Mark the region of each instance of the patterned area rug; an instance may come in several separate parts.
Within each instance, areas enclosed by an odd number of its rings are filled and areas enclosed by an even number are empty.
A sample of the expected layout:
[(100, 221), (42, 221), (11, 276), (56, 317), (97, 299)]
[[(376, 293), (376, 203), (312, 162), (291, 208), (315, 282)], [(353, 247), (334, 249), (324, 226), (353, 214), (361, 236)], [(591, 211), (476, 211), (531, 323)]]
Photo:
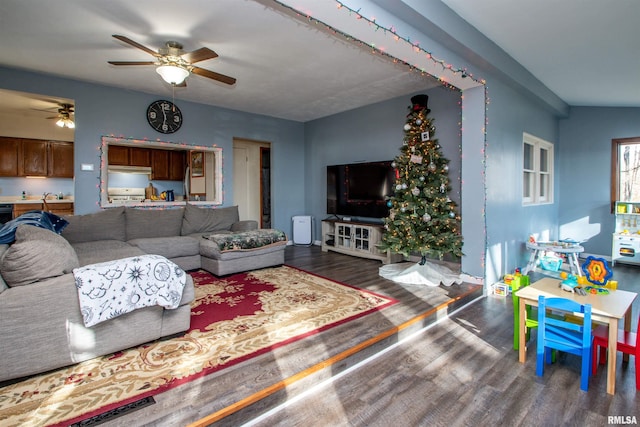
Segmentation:
[(300, 339), (397, 303), (396, 300), (345, 285), (290, 267), (283, 266), (230, 276), (220, 279), (204, 271), (190, 273), (194, 279), (196, 298), (192, 304), (191, 328), (184, 336), (155, 342), (114, 354), (90, 360), (77, 365), (34, 377), (0, 389), (0, 425), (5, 426), (34, 426), (67, 425), (161, 392)]

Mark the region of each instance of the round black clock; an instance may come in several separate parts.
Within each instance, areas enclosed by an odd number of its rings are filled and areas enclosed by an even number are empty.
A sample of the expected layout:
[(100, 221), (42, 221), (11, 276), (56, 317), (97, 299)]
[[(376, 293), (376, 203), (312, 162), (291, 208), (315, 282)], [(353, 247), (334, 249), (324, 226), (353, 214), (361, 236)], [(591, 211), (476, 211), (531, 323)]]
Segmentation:
[(183, 120), (181, 111), (176, 105), (169, 101), (163, 100), (159, 100), (150, 104), (147, 110), (147, 119), (152, 128), (159, 132), (166, 134), (173, 133), (180, 129)]

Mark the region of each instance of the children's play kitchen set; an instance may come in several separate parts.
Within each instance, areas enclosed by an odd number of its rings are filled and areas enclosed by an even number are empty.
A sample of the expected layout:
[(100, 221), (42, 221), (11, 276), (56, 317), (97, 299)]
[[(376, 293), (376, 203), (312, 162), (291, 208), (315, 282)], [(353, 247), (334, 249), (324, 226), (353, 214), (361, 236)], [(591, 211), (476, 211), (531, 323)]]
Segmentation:
[(640, 202), (616, 202), (614, 214), (615, 216), (615, 227), (613, 236), (612, 253), (611, 261), (613, 265), (618, 262), (640, 265)]

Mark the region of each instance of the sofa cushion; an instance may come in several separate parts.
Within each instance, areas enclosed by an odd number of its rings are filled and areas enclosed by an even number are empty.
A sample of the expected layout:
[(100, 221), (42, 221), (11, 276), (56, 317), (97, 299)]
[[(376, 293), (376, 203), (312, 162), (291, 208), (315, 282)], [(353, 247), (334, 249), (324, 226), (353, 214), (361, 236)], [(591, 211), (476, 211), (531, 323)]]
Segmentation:
[(183, 208), (156, 210), (158, 209), (147, 209), (125, 208), (126, 220), (126, 230), (127, 240), (145, 238), (179, 236), (181, 232), (184, 210)]
[[(9, 288), (2, 276), (0, 270), (0, 293)], [(1, 260), (3, 255), (9, 247), (9, 245), (7, 244), (0, 244), (0, 258)]]
[(221, 208), (201, 208), (192, 204), (187, 203), (185, 209), (181, 232), (182, 235), (188, 235), (197, 233), (212, 232), (219, 230), (230, 230), (232, 225), (239, 221), (238, 207), (234, 206)]
[(63, 217), (70, 223), (63, 231), (62, 235), (71, 243), (89, 242), (103, 240), (117, 240), (126, 241), (125, 218), (125, 208), (122, 207), (103, 210), (95, 213), (82, 215), (72, 215)]
[(195, 238), (187, 236), (172, 236), (174, 237), (152, 238), (144, 238), (129, 240), (128, 243), (132, 244), (148, 254), (152, 254), (161, 255), (169, 259), (188, 256), (199, 255), (200, 251), (199, 244), (199, 240)]
[(0, 270), (7, 285), (11, 287), (25, 285), (49, 278), (71, 273), (73, 269), (79, 267), (79, 262), (76, 253), (67, 240), (52, 231), (30, 225), (20, 225), (16, 230), (16, 242), (9, 247), (0, 260)]
[(79, 262), (81, 266), (103, 262), (145, 254), (141, 249), (126, 242), (115, 240), (100, 240), (102, 241), (76, 243), (72, 245), (78, 255)]

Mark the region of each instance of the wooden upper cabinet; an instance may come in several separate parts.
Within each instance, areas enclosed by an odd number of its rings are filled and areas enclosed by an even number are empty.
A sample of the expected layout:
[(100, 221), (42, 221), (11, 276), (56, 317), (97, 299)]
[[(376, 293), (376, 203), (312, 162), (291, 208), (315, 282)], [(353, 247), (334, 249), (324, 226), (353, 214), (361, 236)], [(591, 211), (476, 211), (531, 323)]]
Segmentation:
[(170, 164), (169, 176), (168, 180), (180, 181), (184, 180), (185, 176), (186, 155), (186, 151), (170, 151), (170, 159), (169, 166)]
[(129, 166), (129, 147), (113, 145), (109, 145), (108, 152), (108, 164), (110, 165)]
[(152, 154), (151, 152), (152, 160), (152, 180), (168, 180), (170, 177), (170, 152), (167, 150), (152, 149)]
[(138, 166), (151, 167), (151, 150), (147, 148), (130, 147), (129, 156), (129, 166)]
[(73, 143), (58, 141), (50, 141), (48, 147), (48, 176), (53, 177), (74, 178), (74, 148)]
[(5, 137), (0, 137), (0, 176), (15, 177), (19, 175), (19, 157), (21, 142), (21, 140), (17, 138)]
[(74, 174), (74, 146), (72, 142), (60, 141), (53, 141), (7, 137), (0, 137), (0, 176), (9, 176), (13, 177), (28, 176), (58, 177), (73, 178)]
[(47, 149), (48, 141), (40, 140), (22, 139), (22, 156), (20, 176), (47, 176), (48, 169), (47, 158), (48, 160)]

